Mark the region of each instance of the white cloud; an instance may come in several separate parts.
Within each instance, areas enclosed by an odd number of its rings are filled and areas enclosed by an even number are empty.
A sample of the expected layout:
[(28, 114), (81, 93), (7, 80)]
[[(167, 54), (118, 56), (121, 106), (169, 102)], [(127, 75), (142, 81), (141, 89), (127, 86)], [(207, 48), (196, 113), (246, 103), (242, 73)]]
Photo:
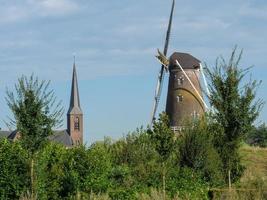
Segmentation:
[(28, 0), (30, 6), (32, 7), (36, 14), (39, 14), (45, 16), (63, 15), (72, 13), (78, 10), (79, 7), (78, 4), (74, 3), (74, 1), (66, 0)]
[(23, 21), (23, 20), (38, 17), (60, 16), (64, 16), (75, 12), (79, 9), (79, 5), (75, 2), (71, 0), (28, 0), (21, 3), (12, 3), (11, 1), (7, 1), (0, 9), (0, 23), (11, 23)]

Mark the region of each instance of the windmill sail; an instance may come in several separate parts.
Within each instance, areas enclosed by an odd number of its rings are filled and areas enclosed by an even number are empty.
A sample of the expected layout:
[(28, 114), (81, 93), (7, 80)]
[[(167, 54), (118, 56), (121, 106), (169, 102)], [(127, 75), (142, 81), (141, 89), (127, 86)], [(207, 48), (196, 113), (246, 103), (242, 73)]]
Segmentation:
[[(151, 116), (151, 121), (150, 125), (151, 127), (155, 119), (155, 115), (158, 107), (159, 102), (163, 83), (164, 75), (164, 70), (165, 66), (163, 65), (162, 64), (158, 77), (158, 79), (155, 94), (153, 106)], [(169, 43), (171, 30), (173, 15), (175, 4), (175, 0), (173, 0), (171, 12), (169, 20), (168, 28), (167, 32), (166, 37), (163, 54), (164, 54), (165, 57), (167, 55)]]

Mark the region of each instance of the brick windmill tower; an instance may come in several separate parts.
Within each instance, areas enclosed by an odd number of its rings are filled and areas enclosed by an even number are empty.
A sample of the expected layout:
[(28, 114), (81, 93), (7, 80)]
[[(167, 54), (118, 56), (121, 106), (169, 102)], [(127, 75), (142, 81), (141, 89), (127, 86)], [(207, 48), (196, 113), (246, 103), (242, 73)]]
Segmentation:
[(173, 129), (178, 130), (182, 127), (185, 120), (195, 119), (204, 114), (205, 110), (205, 102), (203, 101), (202, 92), (200, 81), (200, 61), (191, 55), (186, 53), (180, 53), (176, 52), (171, 55), (168, 69), (170, 74), (169, 75), (169, 81), (167, 99), (166, 108), (166, 112), (170, 119), (170, 124)]
[(163, 81), (165, 72), (169, 72), (169, 81), (167, 97), (166, 110), (170, 120), (170, 126), (176, 131), (180, 130), (183, 126), (184, 120), (196, 119), (204, 113), (207, 106), (203, 98), (200, 80), (200, 75), (203, 75), (203, 80), (206, 87), (206, 82), (205, 77), (203, 73), (201, 63), (198, 59), (187, 53), (181, 53), (177, 52), (173, 53), (169, 59), (166, 58), (167, 54), (168, 47), (170, 35), (175, 2), (175, 0), (173, 0), (172, 8), (168, 27), (164, 49), (163, 53), (158, 51), (159, 55), (156, 56), (162, 65), (158, 76), (158, 80), (155, 95), (151, 119), (151, 126), (155, 119), (156, 112), (160, 98)]

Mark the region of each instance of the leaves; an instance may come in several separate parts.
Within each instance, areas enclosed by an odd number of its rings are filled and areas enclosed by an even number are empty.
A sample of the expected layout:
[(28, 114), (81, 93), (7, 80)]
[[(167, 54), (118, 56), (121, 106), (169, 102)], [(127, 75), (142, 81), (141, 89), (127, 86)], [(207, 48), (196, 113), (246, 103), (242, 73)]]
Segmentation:
[(153, 142), (153, 144), (156, 150), (160, 156), (162, 160), (162, 161), (166, 161), (169, 157), (173, 149), (175, 141), (174, 140), (174, 133), (170, 128), (169, 123), (169, 119), (166, 113), (161, 113), (158, 121), (154, 122), (153, 126), (153, 130), (148, 130), (148, 134), (149, 134)]
[(13, 114), (14, 119), (10, 120), (9, 125), (17, 130), (21, 136), (22, 143), (25, 148), (32, 154), (40, 149), (46, 142), (48, 136), (52, 134), (52, 128), (57, 127), (62, 123), (62, 119), (63, 109), (60, 102), (56, 103), (56, 98), (54, 94), (53, 90), (48, 90), (50, 82), (48, 81), (39, 81), (38, 78), (32, 75), (29, 77), (23, 76), (17, 80), (19, 81), (15, 86), (15, 92), (11, 92), (10, 90), (7, 90), (7, 95), (6, 100), (9, 107)]
[(233, 174), (239, 176), (240, 162), (239, 156), (237, 152), (241, 142), (246, 134), (251, 130), (254, 122), (258, 116), (263, 104), (262, 100), (256, 100), (256, 90), (260, 84), (260, 82), (250, 80), (248, 83), (245, 83), (245, 77), (249, 71), (249, 68), (245, 69), (238, 68), (242, 56), (242, 52), (236, 56), (236, 49), (235, 47), (227, 64), (223, 58), (217, 60), (215, 68), (211, 70), (207, 68), (207, 72), (210, 83), (209, 85), (210, 93), (209, 99), (211, 106), (215, 109), (211, 116), (214, 120), (214, 126), (217, 130), (215, 139), (216, 147), (223, 161), (225, 173), (229, 170), (233, 170)]
[(8, 139), (0, 140), (0, 199), (17, 199), (22, 193), (26, 192), (28, 185), (29, 187), (30, 178), (28, 172), (28, 159), (26, 151), (22, 149), (20, 144), (17, 142), (13, 143), (7, 140)]

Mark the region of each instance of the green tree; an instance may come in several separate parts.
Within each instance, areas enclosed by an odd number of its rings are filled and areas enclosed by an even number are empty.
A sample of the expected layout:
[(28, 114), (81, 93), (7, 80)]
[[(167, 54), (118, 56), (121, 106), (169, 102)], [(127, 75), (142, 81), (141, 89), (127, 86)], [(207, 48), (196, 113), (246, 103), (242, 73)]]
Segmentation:
[(229, 180), (229, 187), (231, 184), (231, 179), (236, 180), (240, 175), (242, 167), (240, 163), (240, 159), (238, 151), (241, 141), (247, 133), (251, 130), (253, 123), (256, 119), (263, 104), (262, 100), (256, 100), (256, 90), (260, 83), (254, 80), (251, 80), (247, 83), (245, 83), (245, 77), (249, 70), (250, 69), (243, 69), (239, 68), (239, 63), (241, 58), (242, 52), (236, 57), (236, 49), (234, 49), (228, 63), (223, 58), (217, 60), (215, 68), (207, 70), (208, 77), (210, 82), (209, 87), (211, 93), (209, 97), (210, 103), (214, 110), (212, 114), (215, 124), (214, 126), (217, 130), (215, 141), (215, 145), (218, 149), (223, 162), (223, 167), (225, 170), (225, 178)]
[(60, 102), (57, 102), (56, 98), (54, 94), (53, 90), (48, 90), (50, 82), (48, 81), (39, 81), (38, 78), (32, 75), (29, 77), (23, 76), (17, 80), (19, 81), (15, 86), (15, 93), (7, 89), (7, 93), (6, 100), (8, 105), (13, 114), (14, 118), (13, 121), (11, 118), (9, 125), (10, 125), (16, 128), (21, 137), (21, 141), (23, 146), (28, 152), (31, 159), (31, 191), (33, 196), (34, 190), (34, 158), (35, 152), (39, 151), (46, 143), (48, 139), (47, 137), (52, 134), (52, 128), (60, 125), (62, 121), (61, 117), (63, 113), (63, 109)]
[[(83, 186), (82, 191), (88, 191), (86, 192), (92, 191), (96, 193), (104, 192), (108, 191), (107, 190), (110, 186), (110, 182), (109, 177), (111, 170), (112, 167), (111, 156), (104, 144), (99, 142), (94, 144), (87, 150), (87, 164), (85, 169), (83, 169), (88, 171), (86, 175), (80, 172), (84, 171), (83, 170), (79, 170), (79, 176), (81, 177), (85, 177), (84, 181), (82, 185)], [(78, 157), (77, 159), (77, 163), (78, 163), (80, 159)], [(74, 168), (77, 169), (77, 167)]]
[(75, 189), (75, 180), (68, 175), (72, 172), (69, 171), (70, 165), (70, 161), (68, 158), (68, 150), (64, 146), (60, 144), (50, 143), (37, 153), (36, 165), (37, 183), (36, 191), (38, 198), (46, 200), (47, 199), (61, 199), (65, 198), (74, 193)]
[(165, 113), (161, 113), (158, 120), (153, 123), (153, 127), (152, 130), (148, 130), (148, 134), (149, 134), (153, 143), (155, 149), (159, 155), (162, 166), (162, 174), (163, 194), (165, 200), (166, 194), (166, 163), (170, 157), (173, 151), (175, 144), (175, 140), (174, 133), (171, 129), (170, 127), (168, 115)]
[[(158, 188), (161, 183), (162, 183), (161, 179), (162, 167), (158, 164), (159, 159), (159, 155), (153, 147), (153, 143), (150, 136), (145, 129), (141, 128), (135, 129), (137, 130), (133, 132), (128, 134), (121, 139), (113, 143), (109, 140), (104, 141), (107, 148), (108, 148), (111, 155), (113, 161), (113, 165), (112, 170), (110, 174), (111, 188), (109, 191), (110, 194), (113, 199), (121, 198), (122, 199), (128, 198), (129, 199), (134, 199), (137, 192), (149, 192), (151, 187)], [(129, 195), (126, 197), (125, 191)]]
[(222, 162), (218, 153), (213, 145), (213, 131), (209, 125), (207, 119), (203, 117), (202, 119), (197, 120), (193, 122), (188, 123), (182, 131), (181, 135), (178, 139), (179, 145), (178, 144), (180, 157), (179, 162), (181, 167), (185, 167), (190, 168), (197, 171), (202, 174), (203, 178), (210, 183), (219, 184), (217, 183), (222, 183)]
[(254, 127), (248, 134), (246, 138), (247, 143), (251, 144), (251, 145), (263, 147), (267, 147), (267, 128), (266, 124), (262, 124), (258, 127)]
[(28, 172), (28, 166), (27, 162), (28, 160), (27, 153), (21, 146), (19, 142), (11, 142), (6, 139), (2, 139), (0, 142), (0, 199), (18, 199), (21, 195), (27, 191), (30, 182), (30, 178)]

